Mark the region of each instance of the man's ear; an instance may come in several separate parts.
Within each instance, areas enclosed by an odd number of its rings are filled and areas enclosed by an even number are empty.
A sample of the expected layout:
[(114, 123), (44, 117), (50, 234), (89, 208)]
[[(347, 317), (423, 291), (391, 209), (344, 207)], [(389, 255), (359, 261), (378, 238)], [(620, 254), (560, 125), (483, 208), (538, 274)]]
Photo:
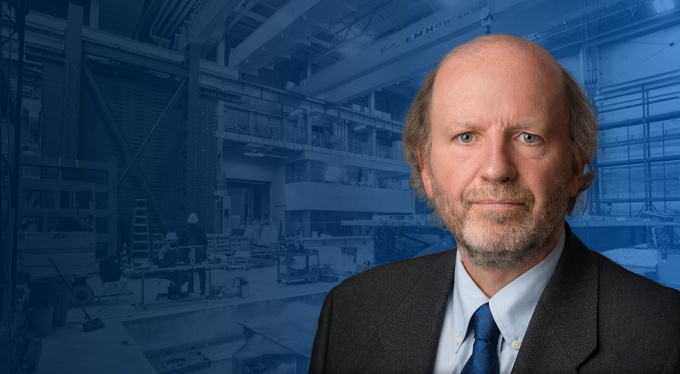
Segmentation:
[(421, 176), (423, 183), (427, 196), (431, 199), (433, 198), (432, 187), (432, 173), (429, 159), (424, 153), (422, 149), (418, 151), (418, 159), (419, 167), (421, 172)]
[(575, 159), (572, 164), (573, 165), (571, 178), (569, 182), (569, 197), (575, 197), (579, 192), (579, 190), (582, 184), (584, 174), (585, 162), (580, 161)]

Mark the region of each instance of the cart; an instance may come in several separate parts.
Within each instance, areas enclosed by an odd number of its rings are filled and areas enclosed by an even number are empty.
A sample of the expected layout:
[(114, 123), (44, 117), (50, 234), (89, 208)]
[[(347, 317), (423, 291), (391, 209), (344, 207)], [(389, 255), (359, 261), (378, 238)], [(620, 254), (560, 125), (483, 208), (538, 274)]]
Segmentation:
[[(279, 284), (282, 280), (286, 280), (286, 284), (290, 284), (290, 281), (301, 280), (313, 282), (317, 282), (319, 278), (319, 254), (318, 250), (311, 250), (309, 251), (281, 252), (274, 252), (274, 254), (277, 258), (277, 264), (276, 268), (277, 274), (277, 281)], [(296, 262), (294, 258), (300, 258), (304, 256), (305, 262), (305, 267), (301, 269), (295, 268), (292, 265)], [(316, 264), (310, 267), (310, 258), (316, 257)], [(281, 265), (285, 266), (284, 271), (281, 271)]]

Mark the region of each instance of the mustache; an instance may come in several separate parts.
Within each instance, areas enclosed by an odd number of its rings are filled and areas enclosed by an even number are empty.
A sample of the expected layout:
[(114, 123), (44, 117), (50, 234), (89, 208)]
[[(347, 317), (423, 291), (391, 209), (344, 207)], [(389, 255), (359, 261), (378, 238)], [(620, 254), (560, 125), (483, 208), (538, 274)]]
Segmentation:
[(483, 201), (504, 201), (521, 204), (528, 210), (532, 210), (535, 200), (533, 194), (526, 188), (513, 184), (499, 184), (497, 185), (484, 185), (469, 189), (463, 193), (463, 204), (467, 207), (471, 206), (473, 203)]

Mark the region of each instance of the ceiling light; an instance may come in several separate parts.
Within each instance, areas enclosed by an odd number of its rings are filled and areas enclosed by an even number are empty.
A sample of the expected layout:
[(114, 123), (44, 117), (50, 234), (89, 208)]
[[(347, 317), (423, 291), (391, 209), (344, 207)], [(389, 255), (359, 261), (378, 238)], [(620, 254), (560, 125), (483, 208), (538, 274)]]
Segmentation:
[(675, 5), (673, 0), (654, 0), (652, 4), (653, 4), (656, 13), (662, 13), (670, 10), (675, 8)]
[(265, 155), (264, 153), (260, 152), (250, 151), (248, 151), (244, 153), (245, 156), (250, 157), (264, 157)]
[(665, 8), (661, 2), (660, 0), (654, 0), (653, 3), (652, 3), (657, 14), (658, 13), (662, 13), (665, 9)]

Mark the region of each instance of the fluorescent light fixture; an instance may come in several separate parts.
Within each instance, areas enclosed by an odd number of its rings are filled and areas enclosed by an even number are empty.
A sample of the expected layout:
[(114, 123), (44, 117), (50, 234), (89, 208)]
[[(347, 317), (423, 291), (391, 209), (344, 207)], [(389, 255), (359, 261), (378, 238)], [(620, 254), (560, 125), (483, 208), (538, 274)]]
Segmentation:
[(670, 10), (675, 8), (675, 5), (673, 0), (654, 0), (652, 4), (653, 4), (656, 13), (662, 13)]
[(356, 131), (362, 130), (366, 128), (366, 125), (364, 124), (360, 124), (354, 127), (355, 132)]
[(250, 157), (264, 157), (265, 155), (264, 153), (260, 152), (250, 151), (248, 151), (244, 153), (245, 156)]
[(660, 0), (654, 0), (653, 3), (656, 13), (661, 13), (665, 11), (665, 7), (664, 6)]

